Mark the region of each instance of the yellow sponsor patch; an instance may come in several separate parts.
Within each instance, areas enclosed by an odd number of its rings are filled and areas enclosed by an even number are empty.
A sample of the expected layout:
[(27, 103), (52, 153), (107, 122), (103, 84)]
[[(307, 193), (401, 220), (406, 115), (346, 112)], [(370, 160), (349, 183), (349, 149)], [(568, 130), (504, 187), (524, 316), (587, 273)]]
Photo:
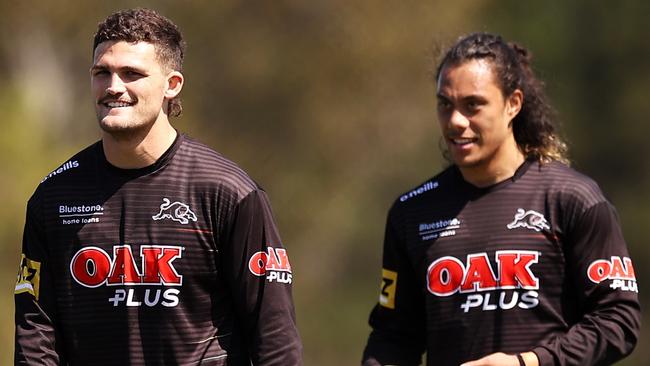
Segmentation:
[(41, 263), (29, 259), (22, 253), (20, 268), (17, 276), (17, 280), (15, 288), (15, 294), (25, 293), (26, 292), (31, 294), (38, 300), (39, 295), (40, 275), (40, 269)]
[(390, 309), (395, 309), (395, 300), (397, 281), (397, 272), (392, 271), (384, 269), (382, 269), (382, 281), (380, 291), (379, 303), (383, 306)]

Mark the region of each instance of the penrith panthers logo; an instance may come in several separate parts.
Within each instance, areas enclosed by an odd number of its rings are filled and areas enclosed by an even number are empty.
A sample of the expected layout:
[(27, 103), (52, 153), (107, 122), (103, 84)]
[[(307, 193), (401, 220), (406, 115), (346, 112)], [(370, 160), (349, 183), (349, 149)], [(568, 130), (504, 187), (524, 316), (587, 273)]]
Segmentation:
[(521, 208), (518, 208), (513, 221), (509, 224), (507, 226), (508, 229), (513, 229), (521, 227), (534, 230), (538, 232), (545, 230), (550, 230), (550, 226), (549, 226), (547, 221), (543, 215), (533, 210), (529, 210), (527, 211)]
[(156, 220), (170, 219), (174, 221), (180, 222), (182, 224), (188, 224), (190, 220), (196, 222), (197, 220), (196, 214), (190, 209), (188, 205), (177, 201), (172, 203), (168, 198), (163, 198), (163, 203), (160, 207), (160, 212), (151, 219)]

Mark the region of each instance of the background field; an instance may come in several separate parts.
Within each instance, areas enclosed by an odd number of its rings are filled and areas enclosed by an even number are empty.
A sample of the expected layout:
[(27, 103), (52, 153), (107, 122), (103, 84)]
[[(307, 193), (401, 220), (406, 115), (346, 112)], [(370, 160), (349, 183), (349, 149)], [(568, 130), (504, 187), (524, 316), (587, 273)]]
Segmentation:
[[(74, 153), (99, 138), (88, 84), (92, 37), (97, 23), (113, 10), (137, 6), (154, 7), (180, 24), (188, 43), (185, 71), (184, 114), (174, 125), (209, 144), (244, 167), (268, 191), (293, 266), (298, 320), (305, 346), (306, 365), (357, 365), (368, 331), (367, 316), (377, 297), (384, 216), (394, 197), (440, 170), (445, 165), (440, 157), (435, 116), (434, 88), (429, 76), (437, 45), (448, 45), (460, 35), (476, 30), (501, 33), (534, 51), (536, 69), (547, 82), (549, 94), (561, 117), (575, 167), (595, 178), (618, 209), (639, 278), (642, 301), (647, 304), (646, 280), (650, 278), (650, 246), (646, 240), (650, 213), (650, 162), (648, 158), (650, 59), (647, 25), (650, 2), (548, 1), (544, 2), (500, 1), (296, 1), (53, 1), (49, 2), (6, 0), (0, 2), (0, 127), (0, 310), (0, 365), (11, 364), (13, 349), (13, 286), (18, 263), (25, 203), (42, 177)], [(650, 334), (645, 329), (635, 353), (621, 365), (641, 365), (650, 358)]]

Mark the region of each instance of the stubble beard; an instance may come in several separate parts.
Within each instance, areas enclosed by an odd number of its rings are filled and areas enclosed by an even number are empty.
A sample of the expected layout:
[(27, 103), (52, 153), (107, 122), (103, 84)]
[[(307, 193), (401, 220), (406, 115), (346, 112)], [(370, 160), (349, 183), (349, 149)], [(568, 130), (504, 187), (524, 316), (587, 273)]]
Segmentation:
[(129, 121), (113, 124), (104, 123), (101, 118), (98, 118), (98, 124), (103, 133), (110, 136), (117, 141), (131, 141), (135, 139), (140, 139), (144, 137), (154, 125), (155, 119), (141, 122)]

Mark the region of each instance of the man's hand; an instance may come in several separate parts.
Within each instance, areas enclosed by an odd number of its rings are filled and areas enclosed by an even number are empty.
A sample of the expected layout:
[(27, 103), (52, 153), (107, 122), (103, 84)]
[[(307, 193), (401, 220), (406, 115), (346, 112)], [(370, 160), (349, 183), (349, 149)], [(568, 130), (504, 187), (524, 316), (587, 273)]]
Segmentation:
[[(510, 354), (506, 354), (501, 352), (497, 352), (484, 357), (477, 360), (470, 361), (462, 364), (461, 366), (518, 366), (520, 365), (516, 355)], [(539, 366), (539, 362), (537, 357), (535, 353), (531, 352), (527, 352), (521, 354), (526, 366)]]

